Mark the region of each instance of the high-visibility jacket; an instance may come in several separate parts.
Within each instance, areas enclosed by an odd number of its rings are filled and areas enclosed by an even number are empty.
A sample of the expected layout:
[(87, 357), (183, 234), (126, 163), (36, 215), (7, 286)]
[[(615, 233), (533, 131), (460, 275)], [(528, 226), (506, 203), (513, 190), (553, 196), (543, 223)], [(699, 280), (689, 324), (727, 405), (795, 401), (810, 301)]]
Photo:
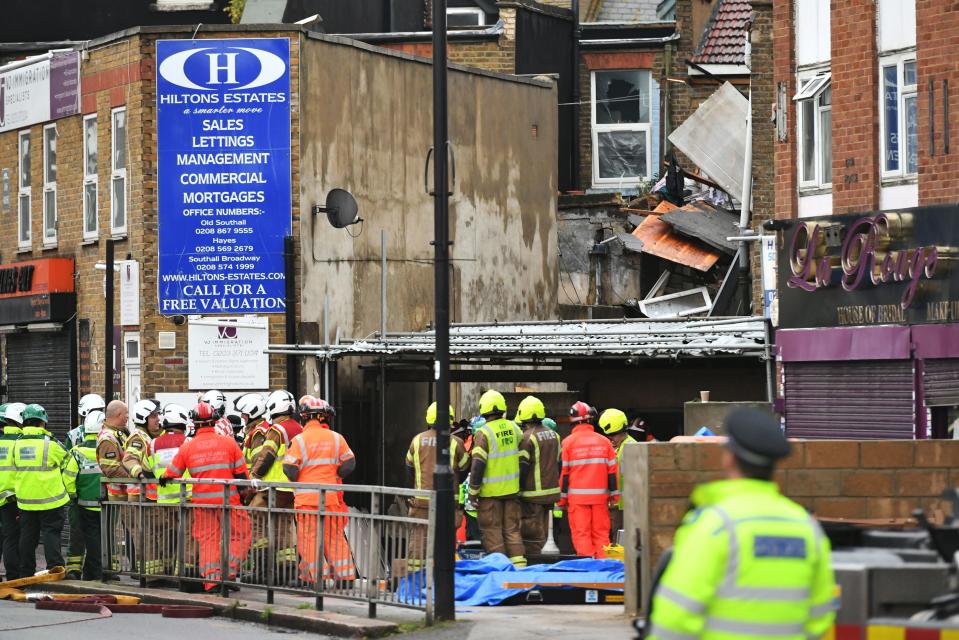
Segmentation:
[(255, 425), (249, 425), (245, 436), (242, 449), (248, 469), (252, 468), (253, 462), (261, 450), (266, 437), (267, 432), (270, 426), (267, 421), (262, 420)]
[(14, 445), (13, 459), (15, 470), (15, 483), (14, 490), (19, 508), (24, 511), (43, 511), (61, 507), (69, 502), (69, 495), (75, 494), (75, 487), (77, 472), (76, 462), (45, 428), (36, 426), (25, 426), (21, 435)]
[[(627, 435), (621, 443), (616, 447), (616, 451), (618, 474), (618, 482), (617, 486), (622, 494), (622, 485), (623, 481), (622, 474), (622, 455), (625, 446), (630, 443), (638, 443), (638, 441), (628, 435)], [(617, 505), (617, 508), (622, 511), (624, 508), (624, 501), (621, 495)]]
[(78, 465), (78, 474), (76, 482), (77, 503), (80, 507), (94, 511), (100, 511), (101, 480), (102, 474), (96, 457), (96, 436), (90, 435), (70, 450)]
[[(412, 467), (414, 472), (414, 484), (416, 489), (432, 490), (436, 459), (436, 430), (431, 428), (416, 435), (412, 440), (406, 456), (406, 465)], [(455, 474), (464, 475), (469, 464), (469, 457), (465, 450), (465, 446), (459, 437), (450, 435), (450, 464)], [(428, 501), (429, 497), (421, 497), (417, 496), (416, 499)]]
[[(271, 482), (289, 482), (282, 468), (284, 458), (293, 438), (302, 433), (303, 429), (301, 425), (290, 417), (272, 424), (267, 427), (265, 437), (260, 447), (254, 452), (251, 475), (255, 477), (257, 472), (261, 472), (260, 479)], [(260, 469), (262, 457), (267, 454), (272, 454), (273, 461), (269, 468), (264, 471)], [(287, 489), (277, 489), (282, 491)]]
[[(187, 471), (192, 479), (219, 479), (228, 480), (237, 477), (248, 478), (243, 454), (233, 438), (218, 434), (210, 426), (200, 428), (195, 436), (180, 447), (164, 473), (164, 477), (182, 477)], [(216, 484), (193, 484), (191, 502), (197, 504), (224, 504), (224, 487)], [(229, 504), (240, 505), (240, 497), (237, 488), (230, 486), (226, 494)]]
[(559, 434), (543, 426), (535, 426), (524, 430), (519, 449), (528, 453), (530, 467), (522, 482), (520, 497), (528, 502), (542, 504), (553, 504), (559, 499), (560, 489), (559, 483), (561, 452), (561, 443)]
[[(124, 448), (127, 436), (127, 432), (104, 424), (97, 436), (97, 460), (103, 475), (108, 478), (129, 478), (128, 474), (122, 463)], [(114, 498), (127, 495), (129, 487), (124, 483), (111, 482), (107, 486), (108, 494)]]
[[(158, 479), (163, 476), (169, 466), (179, 450), (186, 440), (185, 434), (179, 431), (169, 430), (151, 441), (150, 446), (150, 463), (154, 474)], [(157, 502), (161, 504), (174, 504), (180, 502), (181, 484), (169, 484), (163, 487), (157, 487)], [(192, 487), (188, 485), (183, 489), (186, 500), (190, 500)], [(190, 474), (185, 470), (181, 477), (187, 478)]]
[[(133, 427), (125, 443), (122, 464), (131, 478), (137, 478), (142, 472), (149, 477), (154, 476), (149, 460), (150, 453), (150, 446), (152, 439), (146, 431), (138, 427)], [(148, 500), (157, 501), (157, 484), (146, 484), (146, 495)], [(131, 485), (134, 491), (127, 490), (129, 494), (137, 495), (143, 485)]]
[(15, 473), (15, 468), (13, 464), (13, 455), (14, 443), (20, 436), (22, 431), (19, 427), (11, 426), (4, 426), (0, 439), (0, 506), (2, 506), (14, 497)]
[[(342, 435), (329, 429), (328, 425), (312, 419), (306, 425), (302, 432), (294, 438), (283, 460), (284, 464), (293, 465), (299, 469), (297, 483), (308, 484), (343, 484), (337, 472), (341, 465), (355, 456)], [(319, 504), (319, 491), (294, 488), (294, 507), (299, 508), (316, 508)], [(325, 497), (325, 504), (329, 506), (338, 505), (341, 500), (341, 493), (328, 491)]]
[(694, 489), (691, 499), (696, 509), (688, 514), (676, 534), (673, 556), (654, 594), (649, 638), (700, 638), (712, 640), (772, 638), (790, 640), (822, 637), (831, 628), (835, 615), (834, 578), (830, 560), (830, 544), (817, 522), (800, 506), (780, 494), (776, 483), (750, 479), (734, 479), (707, 483)]
[(618, 470), (616, 454), (608, 438), (595, 432), (594, 427), (589, 424), (579, 424), (573, 428), (572, 432), (562, 443), (561, 499), (565, 499), (568, 504), (602, 504), (607, 502), (611, 495), (618, 497)]
[(479, 497), (498, 497), (516, 495), (519, 491), (519, 469), (521, 456), (525, 458), (529, 455), (519, 450), (521, 434), (513, 422), (501, 418), (486, 423), (474, 433), (473, 445), (471, 453), (473, 457), (485, 460), (486, 464), (479, 491)]

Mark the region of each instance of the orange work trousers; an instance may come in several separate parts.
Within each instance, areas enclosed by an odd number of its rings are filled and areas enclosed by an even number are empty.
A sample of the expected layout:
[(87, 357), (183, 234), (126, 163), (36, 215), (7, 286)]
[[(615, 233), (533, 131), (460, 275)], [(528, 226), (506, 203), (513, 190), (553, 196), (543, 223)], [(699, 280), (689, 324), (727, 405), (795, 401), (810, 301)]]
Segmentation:
[[(333, 578), (341, 580), (352, 580), (356, 577), (352, 553), (345, 533), (347, 518), (343, 516), (323, 515), (323, 578)], [(296, 508), (300, 513), (296, 513), (297, 529), (297, 546), (299, 557), (299, 570), (301, 579), (312, 584), (317, 578), (317, 552), (318, 536), (316, 507), (303, 505)], [(324, 512), (348, 513), (348, 509), (342, 501), (325, 505)]]
[[(222, 579), (221, 562), (221, 541), (222, 535), (221, 510), (217, 508), (200, 508), (192, 510), (194, 515), (192, 533), (199, 546), (199, 568), (201, 577), (208, 580), (218, 580)], [(244, 511), (230, 509), (229, 513), (230, 525), (228, 572), (227, 580), (234, 580), (239, 572), (241, 564), (249, 549), (251, 540), (251, 525), (249, 515)], [(208, 592), (217, 586), (215, 582), (204, 582), (204, 587)]]
[(609, 545), (610, 520), (607, 503), (597, 504), (568, 504), (568, 517), (572, 540), (577, 555), (599, 559), (605, 558), (604, 546)]

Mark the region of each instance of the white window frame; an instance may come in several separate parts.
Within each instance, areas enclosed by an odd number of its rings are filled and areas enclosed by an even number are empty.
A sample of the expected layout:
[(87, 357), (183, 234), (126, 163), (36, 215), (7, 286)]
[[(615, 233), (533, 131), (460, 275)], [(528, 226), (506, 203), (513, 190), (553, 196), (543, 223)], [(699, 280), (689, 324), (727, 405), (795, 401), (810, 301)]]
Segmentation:
[(482, 9), (474, 7), (451, 7), (446, 10), (447, 16), (454, 15), (473, 15), (477, 16), (478, 20), (477, 24), (475, 26), (480, 27), (486, 25), (486, 14)]
[[(636, 187), (643, 181), (651, 179), (652, 173), (653, 119), (652, 90), (652, 71), (648, 69), (598, 69), (590, 72), (590, 116), (592, 163), (592, 187)], [(647, 71), (649, 84), (647, 94), (650, 101), (649, 110), (649, 122), (643, 123), (597, 124), (596, 119), (596, 74), (606, 71)], [(610, 132), (646, 132), (646, 174), (641, 176), (624, 176), (620, 178), (600, 178), (599, 173), (599, 163), (598, 142), (599, 134)]]
[[(99, 200), (98, 180), (99, 164), (100, 160), (98, 152), (99, 136), (97, 117), (96, 113), (84, 116), (82, 126), (83, 146), (82, 144), (83, 182), (82, 223), (83, 232), (82, 236), (85, 241), (94, 241), (98, 239), (99, 229), (99, 211), (98, 204)], [(97, 165), (93, 173), (88, 173), (88, 156), (90, 149), (88, 148), (87, 127), (92, 120), (95, 133), (93, 143), (94, 149), (97, 153)], [(94, 226), (91, 230), (87, 228), (88, 187), (93, 186), (93, 203), (95, 214), (93, 220)]]
[[(32, 173), (30, 165), (34, 151), (30, 146), (32, 142), (30, 129), (18, 132), (18, 166), (17, 229), (18, 251), (29, 251), (32, 247), (32, 188), (31, 184), (32, 178)], [(24, 170), (23, 163), (23, 141), (25, 137), (27, 141), (29, 153), (27, 172), (30, 177), (25, 187), (23, 181)], [(26, 206), (28, 222), (26, 229), (23, 228), (22, 206), (24, 197), (26, 201)]]
[[(111, 234), (115, 236), (121, 236), (127, 233), (129, 214), (128, 206), (127, 169), (129, 162), (128, 143), (129, 120), (126, 116), (126, 107), (119, 107), (111, 110), (111, 179), (110, 190), (111, 216), (110, 220), (111, 228)], [(125, 114), (124, 128), (125, 132), (124, 139), (125, 147), (124, 152), (125, 166), (118, 169), (116, 165), (117, 157), (116, 134), (116, 115), (121, 112)], [(115, 195), (115, 188), (114, 183), (118, 180), (123, 180), (123, 208), (124, 216), (122, 225), (116, 225)]]
[[(44, 248), (53, 248), (57, 246), (57, 231), (58, 221), (57, 198), (57, 186), (56, 175), (52, 181), (47, 180), (50, 169), (50, 162), (48, 140), (48, 132), (52, 132), (55, 148), (58, 135), (56, 124), (49, 124), (44, 126), (42, 131), (43, 175), (42, 225), (43, 229), (42, 244)], [(47, 213), (48, 202), (52, 199), (53, 217), (52, 221), (48, 220)]]
[[(916, 63), (916, 51), (908, 51), (892, 55), (884, 55), (880, 57), (878, 67), (878, 100), (880, 119), (879, 131), (881, 160), (881, 176), (883, 180), (901, 180), (918, 181), (918, 157), (916, 171), (910, 173), (907, 169), (907, 131), (906, 110), (905, 106), (907, 98), (914, 98), (918, 107), (918, 76), (916, 85), (904, 85), (904, 67), (906, 63)], [(897, 93), (898, 140), (899, 168), (894, 170), (886, 170), (887, 146), (885, 97), (884, 92), (884, 72), (885, 68), (893, 65), (897, 67)], [(917, 136), (917, 155), (919, 141)]]
[[(819, 100), (824, 91), (831, 88), (831, 75), (828, 71), (816, 70), (797, 74), (797, 84), (798, 90), (793, 99), (796, 105), (796, 143), (797, 159), (796, 165), (797, 179), (800, 190), (817, 190), (832, 189), (832, 166), (824, 167), (822, 160), (823, 151), (822, 128), (822, 116), (825, 111), (831, 111), (832, 105), (825, 106), (819, 105)], [(814, 178), (810, 180), (805, 179), (804, 172), (805, 145), (803, 132), (805, 121), (803, 102), (813, 101), (814, 117)]]

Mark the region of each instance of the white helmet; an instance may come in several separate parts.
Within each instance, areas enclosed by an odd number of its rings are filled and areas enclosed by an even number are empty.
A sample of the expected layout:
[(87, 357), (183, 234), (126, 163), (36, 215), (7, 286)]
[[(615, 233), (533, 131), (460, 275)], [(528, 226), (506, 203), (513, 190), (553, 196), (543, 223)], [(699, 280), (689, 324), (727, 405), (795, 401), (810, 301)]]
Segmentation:
[(84, 434), (88, 435), (92, 434), (94, 435), (99, 434), (105, 419), (105, 415), (102, 411), (96, 410), (91, 410), (84, 419), (83, 426)]
[(249, 420), (257, 420), (266, 416), (266, 403), (260, 394), (256, 393), (248, 393), (237, 399), (234, 406), (237, 412), (247, 415)]
[(289, 391), (283, 390), (276, 390), (269, 395), (266, 403), (266, 407), (271, 419), (275, 416), (292, 414), (296, 409), (296, 402), (294, 397)]
[(227, 398), (220, 390), (209, 390), (200, 397), (199, 402), (204, 402), (210, 404), (213, 409), (216, 416), (222, 416), (226, 408)]
[(7, 421), (13, 422), (17, 425), (22, 425), (22, 411), (26, 408), (26, 404), (17, 402), (8, 404), (3, 418)]
[(83, 395), (78, 404), (78, 413), (81, 419), (85, 418), (90, 412), (95, 410), (100, 411), (104, 411), (106, 406), (104, 400), (100, 395), (94, 393)]
[(187, 410), (178, 404), (170, 403), (165, 406), (161, 418), (161, 423), (164, 428), (180, 428), (185, 430), (190, 424), (190, 422)]
[(151, 414), (159, 411), (159, 406), (152, 400), (145, 399), (137, 402), (134, 406), (132, 414), (132, 419), (134, 425), (141, 426), (146, 425), (148, 419)]

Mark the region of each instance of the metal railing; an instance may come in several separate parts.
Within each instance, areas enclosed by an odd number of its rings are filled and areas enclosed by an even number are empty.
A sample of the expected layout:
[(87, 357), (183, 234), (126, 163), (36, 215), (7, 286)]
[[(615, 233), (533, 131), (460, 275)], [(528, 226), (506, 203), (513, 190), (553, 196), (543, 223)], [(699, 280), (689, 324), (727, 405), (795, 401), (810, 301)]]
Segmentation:
[[(128, 486), (140, 485), (140, 494), (120, 500), (108, 497), (103, 478), (101, 521), (102, 562), (105, 571), (138, 579), (141, 587), (158, 582), (173, 583), (182, 590), (217, 592), (224, 596), (239, 587), (265, 590), (267, 603), (272, 605), (275, 592), (314, 596), (316, 610), (322, 610), (325, 597), (340, 598), (368, 603), (368, 615), (375, 618), (377, 604), (424, 610), (427, 624), (432, 624), (433, 588), (433, 538), (435, 511), (431, 491), (376, 486), (254, 482), (242, 480), (171, 480), (166, 489), (178, 487), (180, 492), (164, 495), (159, 502), (147, 498), (145, 480), (125, 480)], [(192, 503), (188, 492), (200, 485), (218, 485), (222, 492), (214, 494), (221, 504)], [(424, 517), (412, 517), (405, 505), (415, 500), (429, 506)], [(294, 509), (293, 487), (300, 495), (308, 495), (307, 504)], [(243, 495), (242, 504), (231, 504), (230, 496)], [(343, 500), (355, 506), (347, 510)]]

